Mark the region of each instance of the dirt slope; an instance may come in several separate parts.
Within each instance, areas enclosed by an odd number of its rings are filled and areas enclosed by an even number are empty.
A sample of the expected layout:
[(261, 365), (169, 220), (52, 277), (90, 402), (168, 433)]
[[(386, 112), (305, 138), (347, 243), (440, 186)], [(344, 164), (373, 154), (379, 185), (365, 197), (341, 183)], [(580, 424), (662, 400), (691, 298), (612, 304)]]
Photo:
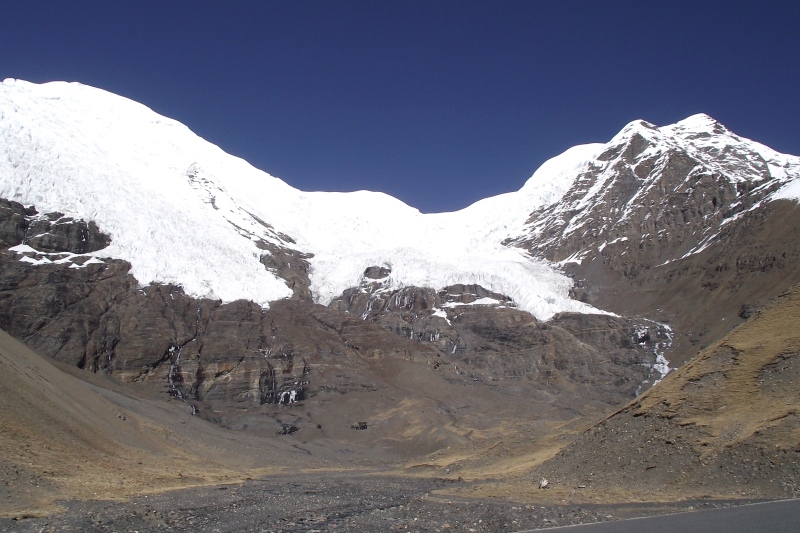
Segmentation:
[[(0, 483), (0, 516), (50, 512), (56, 498), (122, 498), (128, 495), (213, 482), (230, 481), (278, 470), (273, 465), (276, 452), (288, 458), (300, 454), (280, 442), (262, 443), (243, 435), (234, 436), (217, 427), (192, 417), (176, 402), (130, 398), (124, 388), (108, 380), (104, 385), (118, 390), (111, 390), (87, 383), (67, 374), (0, 330)], [(256, 446), (266, 454), (252, 453)], [(104, 381), (104, 376), (94, 376), (96, 381)]]
[[(548, 494), (547, 498), (604, 501), (667, 500), (702, 497), (793, 497), (800, 494), (800, 328), (800, 288), (795, 286), (754, 317), (702, 352), (692, 361), (620, 411), (582, 434), (576, 441), (526, 475), (526, 483), (519, 491), (521, 497)], [(547, 478), (551, 488), (540, 490), (531, 483)]]

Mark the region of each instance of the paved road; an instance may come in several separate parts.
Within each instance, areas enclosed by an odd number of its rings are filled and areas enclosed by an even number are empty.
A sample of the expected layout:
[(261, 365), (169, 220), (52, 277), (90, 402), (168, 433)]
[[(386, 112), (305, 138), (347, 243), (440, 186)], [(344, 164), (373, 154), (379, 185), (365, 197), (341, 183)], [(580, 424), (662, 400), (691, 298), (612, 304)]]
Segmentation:
[(571, 533), (713, 533), (800, 533), (800, 499), (782, 501), (745, 505), (727, 508), (707, 510), (627, 520), (551, 528), (544, 530), (549, 531)]

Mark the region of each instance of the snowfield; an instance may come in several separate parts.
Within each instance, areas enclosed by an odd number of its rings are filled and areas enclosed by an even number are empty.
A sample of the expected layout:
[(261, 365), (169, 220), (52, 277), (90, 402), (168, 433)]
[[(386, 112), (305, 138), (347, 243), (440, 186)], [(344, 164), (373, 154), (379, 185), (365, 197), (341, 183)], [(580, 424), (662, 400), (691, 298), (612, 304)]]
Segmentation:
[(92, 220), (112, 238), (112, 245), (92, 255), (128, 260), (139, 283), (176, 283), (192, 296), (230, 301), (247, 298), (267, 308), (269, 302), (291, 296), (291, 289), (258, 261), (263, 252), (255, 244), (260, 239), (311, 254), (311, 290), (317, 302), (325, 304), (362, 280), (365, 268), (375, 265), (390, 267), (389, 287), (422, 286), (439, 289), (452, 284), (476, 284), (511, 297), (517, 305), (543, 321), (562, 311), (600, 312), (567, 296), (572, 282), (547, 262), (530, 257), (522, 250), (501, 245), (504, 238), (522, 235), (529, 213), (561, 200), (582, 168), (600, 154), (606, 145), (596, 144), (575, 147), (545, 163), (518, 191), (483, 200), (455, 213), (424, 214), (387, 194), (364, 191), (341, 193), (300, 191), (195, 135), (187, 127), (129, 99), (76, 83), (55, 82), (38, 85), (11, 79), (0, 84), (0, 196), (36, 207), (40, 213), (58, 211), (73, 217)]

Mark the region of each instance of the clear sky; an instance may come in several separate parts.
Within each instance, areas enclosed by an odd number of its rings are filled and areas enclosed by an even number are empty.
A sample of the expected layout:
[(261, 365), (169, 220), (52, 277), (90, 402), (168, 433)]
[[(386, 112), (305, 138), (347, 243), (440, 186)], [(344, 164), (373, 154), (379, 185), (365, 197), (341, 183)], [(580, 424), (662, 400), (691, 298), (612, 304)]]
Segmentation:
[(662, 126), (703, 111), (736, 132), (784, 152), (800, 155), (800, 1), (587, 1), (573, 0), (483, 1), (221, 1), (196, 0), (78, 1), (0, 0), (0, 76), (39, 82), (55, 80), (77, 81), (124, 95), (180, 121), (211, 142), (303, 190), (380, 190), (426, 212), (455, 210), (488, 196), (518, 189), (542, 162), (576, 144), (607, 141), (631, 120), (644, 119)]

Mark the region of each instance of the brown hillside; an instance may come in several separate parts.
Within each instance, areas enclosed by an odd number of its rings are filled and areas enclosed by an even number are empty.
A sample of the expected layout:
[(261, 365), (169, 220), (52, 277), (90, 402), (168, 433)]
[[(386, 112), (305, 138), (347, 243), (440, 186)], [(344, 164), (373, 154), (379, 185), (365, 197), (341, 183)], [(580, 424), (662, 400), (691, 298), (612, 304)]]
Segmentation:
[[(551, 484), (550, 497), (618, 501), (747, 496), (770, 497), (793, 497), (800, 493), (800, 325), (800, 288), (794, 287), (753, 318), (704, 351), (692, 361), (623, 409), (586, 432), (554, 457), (533, 470), (529, 479), (547, 478)], [(524, 492), (531, 493), (537, 489), (527, 488)]]
[[(122, 498), (133, 494), (243, 478), (242, 472), (249, 468), (251, 473), (268, 473), (269, 460), (254, 461), (255, 454), (246, 452), (257, 444), (241, 434), (234, 439), (224, 430), (192, 417), (174, 402), (131, 399), (120, 386), (98, 375), (95, 379), (118, 391), (109, 390), (79, 380), (65, 373), (4, 332), (0, 331), (0, 490), (0, 516), (50, 512), (53, 500), (67, 498)], [(279, 449), (281, 443), (261, 443), (260, 448)]]

